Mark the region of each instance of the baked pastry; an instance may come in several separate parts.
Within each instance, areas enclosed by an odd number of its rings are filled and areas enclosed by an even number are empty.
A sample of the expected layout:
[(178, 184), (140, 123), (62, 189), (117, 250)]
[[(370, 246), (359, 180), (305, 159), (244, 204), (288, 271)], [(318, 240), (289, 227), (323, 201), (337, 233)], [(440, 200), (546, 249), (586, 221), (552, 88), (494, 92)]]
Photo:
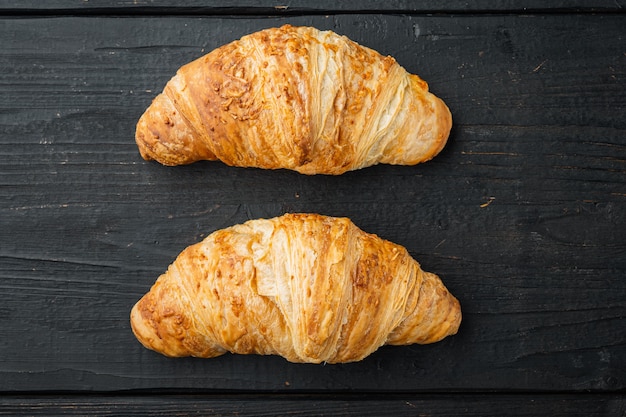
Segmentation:
[(417, 76), (410, 74), (393, 59), (329, 31), (320, 31), (314, 28), (285, 25), (247, 35), (181, 67), (141, 117), (136, 127), (136, 141), (142, 158), (168, 165), (186, 164), (201, 160), (219, 160), (231, 166), (294, 170), (304, 174), (338, 174), (380, 163), (412, 165), (429, 160), (439, 153), (447, 141), (451, 127), (451, 114), (444, 102), (429, 92), (427, 83)]
[(192, 356), (209, 358), (229, 352), (243, 354), (280, 355), (292, 362), (335, 363), (359, 361), (385, 344), (392, 345), (424, 344), (438, 341), (457, 332), (461, 319), (460, 304), (435, 274), (425, 272), (403, 247), (362, 231), (348, 219), (311, 214), (286, 214), (278, 218), (253, 220), (214, 232), (204, 240), (185, 249), (131, 310), (131, 326), (138, 340), (146, 347), (171, 357)]

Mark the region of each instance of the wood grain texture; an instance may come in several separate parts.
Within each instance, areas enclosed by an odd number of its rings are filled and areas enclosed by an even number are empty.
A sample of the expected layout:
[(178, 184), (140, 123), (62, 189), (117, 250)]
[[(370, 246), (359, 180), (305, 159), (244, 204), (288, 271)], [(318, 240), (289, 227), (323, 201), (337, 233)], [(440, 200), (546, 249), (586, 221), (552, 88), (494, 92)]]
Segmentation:
[(313, 2), (306, 0), (233, 0), (226, 2), (219, 0), (188, 0), (182, 3), (169, 0), (100, 0), (96, 1), (76, 0), (48, 0), (44, 2), (36, 0), (0, 0), (0, 13), (15, 15), (54, 14), (58, 15), (71, 14), (90, 14), (97, 15), (105, 13), (128, 15), (147, 14), (152, 13), (173, 15), (188, 14), (221, 15), (225, 14), (234, 15), (280, 15), (338, 13), (444, 13), (505, 12), (520, 13), (553, 12), (622, 12), (626, 5), (625, 0), (572, 0), (565, 2), (546, 2), (542, 0), (477, 0), (470, 2), (461, 2), (453, 0), (424, 0), (419, 2), (408, 0), (368, 0), (350, 1), (320, 0)]
[[(298, 16), (251, 18), (176, 16), (0, 18), (0, 33), (0, 289), (0, 392), (64, 390), (109, 391), (132, 389), (307, 391), (332, 392), (618, 391), (626, 389), (626, 121), (624, 19), (622, 14), (504, 14), (466, 15), (315, 14)], [(332, 366), (294, 365), (275, 357), (227, 356), (211, 360), (167, 359), (139, 346), (127, 325), (130, 308), (182, 249), (218, 229), (253, 218), (274, 216), (295, 210), (350, 217), (360, 228), (405, 246), (424, 268), (437, 273), (461, 302), (465, 318), (458, 335), (431, 346), (385, 347), (361, 363)], [(169, 168), (141, 160), (134, 144), (134, 127), (139, 116), (180, 65), (248, 32), (285, 23), (303, 24), (336, 31), (395, 58), (411, 72), (419, 73), (451, 108), (455, 123), (449, 145), (435, 160), (418, 167), (379, 166), (335, 177), (306, 177), (291, 172), (230, 168), (216, 162)]]
[(41, 396), (13, 396), (1, 398), (0, 415), (63, 416), (81, 415), (134, 416), (210, 415), (229, 416), (302, 416), (307, 415), (324, 416), (378, 416), (383, 415), (406, 416), (428, 416), (437, 417), (462, 415), (532, 417), (539, 415), (559, 417), (623, 416), (626, 411), (625, 399), (618, 395), (545, 395), (537, 394), (530, 396), (486, 394), (482, 395), (456, 395), (453, 399), (439, 395), (412, 395), (408, 394), (386, 395), (338, 395), (327, 397), (319, 395), (229, 394), (207, 395), (165, 395), (145, 396), (139, 395), (113, 396), (81, 395)]

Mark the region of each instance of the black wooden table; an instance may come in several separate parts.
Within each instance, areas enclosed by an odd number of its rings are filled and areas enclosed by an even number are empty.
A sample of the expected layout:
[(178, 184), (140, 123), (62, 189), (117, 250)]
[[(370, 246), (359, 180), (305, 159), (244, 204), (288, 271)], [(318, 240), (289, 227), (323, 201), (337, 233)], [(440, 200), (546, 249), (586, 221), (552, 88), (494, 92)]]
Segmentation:
[[(161, 1), (29, 1), (0, 1), (0, 415), (183, 415), (188, 414), (287, 415), (310, 414), (381, 415), (626, 415), (626, 4), (623, 0), (556, 2), (534, 1), (358, 1), (191, 1), (183, 4)], [(462, 304), (464, 319), (458, 335), (429, 346), (384, 347), (360, 363), (341, 365), (294, 365), (278, 357), (228, 355), (214, 359), (168, 359), (141, 347), (129, 330), (129, 309), (182, 249), (218, 229), (251, 219), (298, 211), (350, 217), (361, 229), (406, 246), (426, 270), (437, 272)], [(134, 142), (134, 127), (140, 115), (179, 66), (247, 33), (286, 23), (330, 29), (397, 59), (409, 71), (421, 75), (452, 110), (454, 125), (448, 146), (434, 161), (413, 167), (378, 166), (334, 177), (228, 167), (215, 161), (171, 168), (141, 160)]]

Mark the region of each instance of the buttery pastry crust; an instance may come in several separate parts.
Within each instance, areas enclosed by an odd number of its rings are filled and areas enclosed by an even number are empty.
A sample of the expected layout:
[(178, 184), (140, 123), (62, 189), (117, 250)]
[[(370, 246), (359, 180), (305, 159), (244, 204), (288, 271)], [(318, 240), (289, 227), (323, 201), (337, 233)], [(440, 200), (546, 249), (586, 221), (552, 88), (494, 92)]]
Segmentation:
[(363, 359), (384, 344), (400, 345), (433, 343), (457, 332), (461, 319), (460, 304), (435, 274), (425, 272), (403, 247), (362, 231), (348, 219), (311, 214), (287, 214), (277, 218), (254, 220), (214, 232), (203, 241), (185, 249), (131, 310), (131, 326), (138, 340), (146, 347), (168, 356), (216, 357), (227, 352), (243, 354), (279, 355), (292, 362), (327, 363), (351, 362)]
[(167, 165), (187, 164), (200, 160), (219, 160), (231, 166), (294, 170), (304, 174), (338, 174), (380, 163), (412, 165), (429, 160), (441, 151), (448, 138), (452, 121), (450, 112), (444, 102), (429, 92), (427, 83), (417, 76), (409, 73), (393, 59), (329, 31), (320, 31), (314, 28), (286, 26), (256, 32), (223, 46), (180, 68), (138, 121), (135, 139), (143, 158)]

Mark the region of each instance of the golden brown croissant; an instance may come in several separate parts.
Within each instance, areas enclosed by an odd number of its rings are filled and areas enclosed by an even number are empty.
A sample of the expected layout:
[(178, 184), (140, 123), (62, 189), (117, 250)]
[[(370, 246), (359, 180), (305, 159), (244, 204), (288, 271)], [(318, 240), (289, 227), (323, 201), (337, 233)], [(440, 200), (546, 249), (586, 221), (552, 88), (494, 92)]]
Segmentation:
[(272, 169), (286, 168), (307, 174), (338, 174), (380, 163), (412, 165), (432, 159), (445, 146), (451, 127), (451, 114), (443, 101), (428, 92), (428, 85), (416, 75), (410, 74), (393, 59), (329, 31), (285, 25), (251, 34), (219, 48), (180, 68), (139, 120), (136, 131), (136, 140), (142, 157), (147, 160), (156, 160), (166, 165), (180, 165), (202, 160), (220, 160), (228, 165)]
[(450, 294), (436, 275), (424, 271), (403, 247), (362, 231), (348, 219), (311, 214), (287, 214), (277, 218), (254, 220), (214, 232), (203, 241), (184, 250), (150, 290), (131, 310), (131, 325), (136, 337), (145, 346), (168, 356), (214, 357), (226, 353), (280, 355), (292, 362), (329, 363), (360, 361), (384, 344), (399, 345), (432, 343), (457, 332), (461, 319), (460, 303)]

